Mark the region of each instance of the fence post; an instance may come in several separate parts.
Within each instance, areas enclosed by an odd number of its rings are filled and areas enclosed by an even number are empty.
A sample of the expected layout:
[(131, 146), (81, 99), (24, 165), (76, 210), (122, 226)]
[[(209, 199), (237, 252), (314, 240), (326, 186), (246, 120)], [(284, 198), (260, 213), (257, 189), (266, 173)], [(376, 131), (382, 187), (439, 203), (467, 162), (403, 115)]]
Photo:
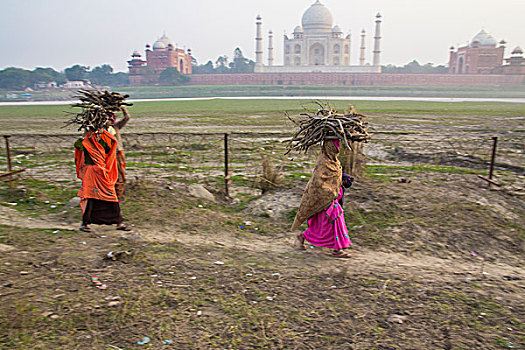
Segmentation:
[[(11, 160), (10, 151), (9, 139), (10, 135), (4, 135), (5, 140), (6, 144), (6, 148), (8, 165), (8, 172), (11, 173), (12, 171), (12, 164)], [(10, 187), (13, 188), (13, 179), (12, 175), (9, 175), (9, 179)]]
[(224, 177), (225, 193), (225, 197), (228, 198), (229, 196), (229, 191), (228, 184), (230, 179), (228, 165), (228, 133), (224, 133), (224, 160), (225, 164)]
[[(491, 158), (489, 172), (489, 179), (492, 180), (493, 175), (493, 171), (495, 160), (497, 143), (498, 137), (492, 137), (493, 141), (492, 153)], [(489, 183), (489, 188), (490, 186), (490, 181)]]

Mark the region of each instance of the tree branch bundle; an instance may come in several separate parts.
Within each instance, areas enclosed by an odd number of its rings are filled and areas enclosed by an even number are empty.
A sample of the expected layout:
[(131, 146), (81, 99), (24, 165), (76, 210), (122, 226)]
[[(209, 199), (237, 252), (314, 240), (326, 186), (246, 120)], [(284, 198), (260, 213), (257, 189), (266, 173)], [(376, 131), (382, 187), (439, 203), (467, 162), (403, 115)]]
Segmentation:
[(118, 92), (114, 92), (94, 90), (79, 90), (74, 98), (75, 98), (81, 101), (73, 104), (72, 107), (78, 107), (83, 110), (79, 113), (75, 114), (70, 120), (66, 121), (66, 126), (73, 124), (79, 125), (78, 131), (82, 130), (85, 132), (96, 131), (105, 127), (109, 124), (109, 120), (115, 117), (115, 113), (121, 110), (121, 106), (130, 106), (133, 104), (125, 102), (129, 95), (122, 95)]
[(365, 121), (366, 116), (358, 113), (351, 107), (349, 112), (345, 113), (339, 113), (334, 109), (324, 105), (317, 103), (321, 108), (314, 112), (306, 112), (300, 114), (301, 118), (297, 120), (292, 119), (288, 114), (287, 116), (299, 129), (294, 135), (287, 145), (287, 154), (293, 150), (306, 153), (310, 147), (327, 140), (340, 140), (345, 144), (347, 148), (351, 149), (350, 142), (366, 142), (371, 138), (367, 131), (368, 125)]

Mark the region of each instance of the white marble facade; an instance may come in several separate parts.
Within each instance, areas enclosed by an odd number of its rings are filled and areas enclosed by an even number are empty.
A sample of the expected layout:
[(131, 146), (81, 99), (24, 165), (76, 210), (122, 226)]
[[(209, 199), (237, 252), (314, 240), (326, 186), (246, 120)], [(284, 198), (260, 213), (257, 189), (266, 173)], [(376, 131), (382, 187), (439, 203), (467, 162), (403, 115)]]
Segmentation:
[[(381, 71), (381, 67), (368, 64), (352, 66), (350, 62), (351, 56), (351, 39), (350, 34), (344, 35), (339, 25), (333, 25), (333, 18), (329, 9), (318, 0), (303, 13), (301, 26), (296, 26), (291, 37), (284, 35), (283, 48), (283, 66), (263, 65), (261, 57), (260, 62), (256, 62), (256, 72), (288, 72), (292, 73), (303, 72), (345, 72), (376, 73)], [(258, 16), (257, 29), (258, 37), (261, 32), (262, 22)], [(260, 44), (257, 51), (262, 57), (262, 48)], [(378, 57), (380, 53), (375, 50), (373, 55)], [(256, 38), (256, 43), (261, 43), (261, 38)], [(376, 35), (377, 46), (380, 38)], [(377, 18), (380, 24), (380, 14)]]

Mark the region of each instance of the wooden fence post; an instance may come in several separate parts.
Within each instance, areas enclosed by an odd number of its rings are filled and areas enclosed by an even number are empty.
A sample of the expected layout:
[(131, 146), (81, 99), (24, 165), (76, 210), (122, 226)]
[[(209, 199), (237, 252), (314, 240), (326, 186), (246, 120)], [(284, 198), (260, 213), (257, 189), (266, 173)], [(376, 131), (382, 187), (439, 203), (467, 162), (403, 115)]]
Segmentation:
[[(6, 148), (8, 165), (8, 172), (11, 173), (12, 171), (12, 165), (10, 151), (9, 139), (10, 135), (4, 135), (5, 140), (6, 144)], [(9, 177), (10, 188), (13, 188), (13, 178), (11, 174)]]
[(224, 179), (225, 193), (225, 197), (228, 198), (229, 196), (229, 188), (228, 186), (230, 179), (229, 171), (228, 166), (228, 133), (224, 133), (224, 161), (225, 165), (224, 169)]

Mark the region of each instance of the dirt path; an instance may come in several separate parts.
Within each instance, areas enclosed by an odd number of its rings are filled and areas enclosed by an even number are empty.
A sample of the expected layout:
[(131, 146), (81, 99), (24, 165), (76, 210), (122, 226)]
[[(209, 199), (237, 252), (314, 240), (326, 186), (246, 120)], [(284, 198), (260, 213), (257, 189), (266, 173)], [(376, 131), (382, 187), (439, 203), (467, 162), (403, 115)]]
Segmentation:
[[(327, 257), (328, 250), (316, 248), (308, 248), (306, 252), (297, 251), (294, 245), (294, 239), (292, 233), (282, 232), (270, 237), (255, 235), (251, 237), (237, 237), (228, 232), (216, 232), (212, 238), (205, 236), (159, 229), (146, 229), (136, 228), (133, 232), (137, 237), (141, 237), (147, 241), (152, 241), (168, 243), (174, 241), (190, 246), (216, 245), (228, 249), (236, 249), (256, 253), (278, 255), (289, 253), (294, 253), (304, 258), (291, 262), (291, 266), (297, 265), (310, 266), (320, 272), (338, 272), (358, 269), (360, 273), (366, 272), (406, 274), (415, 279), (434, 279), (483, 278), (487, 276), (500, 279), (525, 280), (525, 268), (521, 266), (514, 266), (501, 263), (485, 262), (481, 259), (474, 258), (470, 261), (452, 256), (446, 259), (418, 253), (410, 255), (393, 252), (381, 252), (358, 247), (353, 248), (351, 259), (334, 259)], [(57, 229), (76, 230), (78, 226), (58, 221), (50, 216), (36, 218), (26, 217), (16, 210), (0, 205), (0, 225), (34, 229)], [(114, 230), (114, 226), (93, 226), (94, 232), (109, 236), (123, 234)]]

